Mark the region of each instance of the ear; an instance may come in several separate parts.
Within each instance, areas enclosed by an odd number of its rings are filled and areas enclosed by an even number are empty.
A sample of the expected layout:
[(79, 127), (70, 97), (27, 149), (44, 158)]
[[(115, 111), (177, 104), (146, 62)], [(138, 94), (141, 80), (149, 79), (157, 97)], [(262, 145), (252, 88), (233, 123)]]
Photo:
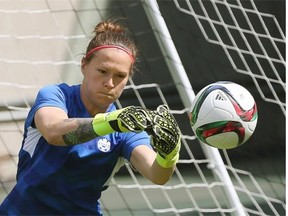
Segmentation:
[(81, 61), (81, 71), (84, 76), (85, 70), (85, 68), (87, 64), (85, 57), (83, 57)]

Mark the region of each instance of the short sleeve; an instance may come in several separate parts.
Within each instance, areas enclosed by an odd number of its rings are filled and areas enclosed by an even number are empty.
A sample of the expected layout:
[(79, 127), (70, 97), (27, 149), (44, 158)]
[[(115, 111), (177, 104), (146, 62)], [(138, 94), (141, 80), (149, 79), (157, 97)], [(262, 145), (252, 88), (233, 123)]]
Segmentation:
[(49, 86), (43, 87), (39, 92), (35, 101), (35, 103), (34, 108), (37, 110), (42, 107), (47, 106), (52, 106), (61, 108), (67, 112), (66, 103), (66, 99), (64, 94), (60, 87), (56, 85), (51, 85)]
[(150, 138), (148, 134), (144, 131), (143, 132), (137, 133), (132, 132), (126, 133), (125, 132), (124, 140), (123, 140), (125, 143), (123, 147), (123, 152), (124, 158), (130, 161), (131, 154), (134, 148), (140, 145), (145, 145), (149, 147), (150, 148), (152, 148), (150, 142)]
[(26, 123), (30, 125), (32, 124), (34, 117), (36, 111), (41, 108), (47, 106), (54, 107), (58, 107), (62, 109), (67, 113), (67, 111), (65, 95), (59, 87), (60, 86), (54, 85), (48, 85), (50, 86), (46, 86), (39, 90), (39, 91), (35, 100), (34, 104), (29, 112)]

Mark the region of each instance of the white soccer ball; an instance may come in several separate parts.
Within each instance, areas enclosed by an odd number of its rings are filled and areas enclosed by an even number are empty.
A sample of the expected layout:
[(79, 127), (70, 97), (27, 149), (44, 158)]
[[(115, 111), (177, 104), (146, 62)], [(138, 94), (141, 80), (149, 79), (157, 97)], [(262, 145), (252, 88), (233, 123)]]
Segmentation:
[(250, 92), (242, 86), (233, 82), (223, 81), (219, 82), (213, 83), (205, 87), (196, 95), (191, 107), (190, 122), (192, 129), (198, 139), (211, 146), (221, 149), (231, 149), (239, 146), (246, 142), (251, 136), (256, 128), (258, 117), (257, 107), (254, 99)]

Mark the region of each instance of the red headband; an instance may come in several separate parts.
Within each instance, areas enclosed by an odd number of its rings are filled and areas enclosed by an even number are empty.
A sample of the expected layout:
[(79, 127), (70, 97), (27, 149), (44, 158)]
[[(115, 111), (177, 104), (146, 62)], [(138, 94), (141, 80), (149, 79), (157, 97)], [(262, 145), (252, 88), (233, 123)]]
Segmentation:
[(96, 51), (107, 48), (116, 48), (121, 50), (128, 54), (131, 59), (132, 63), (133, 64), (135, 60), (134, 55), (127, 49), (121, 46), (117, 45), (102, 45), (98, 46), (92, 49), (87, 53), (85, 58), (88, 58), (93, 53)]

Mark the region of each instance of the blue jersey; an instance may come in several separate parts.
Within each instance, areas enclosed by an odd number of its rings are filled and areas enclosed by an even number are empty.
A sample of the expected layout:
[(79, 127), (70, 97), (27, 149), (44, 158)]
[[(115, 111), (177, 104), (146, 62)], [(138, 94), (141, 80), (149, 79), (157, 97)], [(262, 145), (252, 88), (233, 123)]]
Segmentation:
[[(69, 118), (78, 117), (91, 117), (82, 102), (80, 96), (80, 85), (69, 86), (65, 84), (47, 86), (41, 89), (38, 94), (34, 104), (29, 113), (25, 123), (24, 136), (21, 149), (19, 153), (19, 158), (17, 174), (17, 182), (15, 186), (0, 206), (0, 215), (101, 215), (99, 200), (102, 191), (107, 189), (110, 180), (119, 169), (124, 164), (125, 160), (129, 160), (133, 149), (139, 145), (146, 145), (150, 147), (149, 137), (146, 132), (136, 133), (131, 132), (125, 133), (121, 133), (115, 132), (105, 136), (99, 137), (88, 142), (79, 145), (63, 147), (50, 145), (39, 132), (35, 126), (33, 119), (36, 111), (40, 108), (49, 106), (62, 108), (67, 114)], [(106, 112), (115, 110), (115, 107), (112, 103)]]

